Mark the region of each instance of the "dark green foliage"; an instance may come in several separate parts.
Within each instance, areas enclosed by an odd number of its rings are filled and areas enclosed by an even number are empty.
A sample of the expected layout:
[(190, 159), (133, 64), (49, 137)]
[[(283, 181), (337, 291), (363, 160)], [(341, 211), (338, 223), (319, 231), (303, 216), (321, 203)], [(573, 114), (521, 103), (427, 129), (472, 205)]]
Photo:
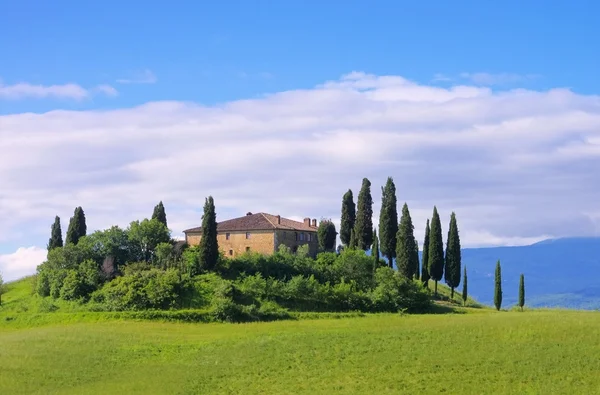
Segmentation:
[(421, 280), (426, 288), (428, 286), (428, 282), (430, 278), (429, 271), (429, 260), (428, 258), (429, 254), (429, 250), (430, 228), (429, 220), (428, 218), (426, 225), (424, 241), (423, 246), (421, 272)]
[(0, 307), (2, 304), (2, 295), (4, 294), (5, 288), (5, 287), (1, 271), (0, 274)]
[(53, 224), (51, 228), (51, 236), (48, 243), (47, 248), (49, 250), (57, 248), (63, 247), (63, 242), (61, 226), (60, 219), (57, 215)]
[(344, 195), (343, 197), (341, 214), (340, 237), (342, 243), (346, 246), (350, 246), (351, 233), (354, 228), (355, 224), (356, 216), (356, 207), (353, 199), (353, 195), (352, 190), (349, 189)]
[(467, 274), (467, 269), (465, 265), (464, 269), (463, 278), (463, 284), (462, 295), (463, 305), (466, 305), (466, 303), (468, 296)]
[(446, 250), (444, 275), (446, 284), (451, 288), (451, 299), (454, 295), (454, 289), (460, 284), (461, 268), (461, 250), (459, 234), (455, 213), (452, 211), (448, 234)]
[(413, 260), (415, 264), (414, 277), (417, 280), (421, 279), (420, 278), (420, 271), (419, 252), (418, 242), (415, 238), (415, 247)]
[(130, 225), (127, 231), (128, 239), (130, 244), (129, 249), (129, 259), (133, 261), (143, 261), (150, 262), (154, 257), (156, 247), (160, 244), (170, 242), (170, 233), (163, 223), (155, 219), (140, 221), (133, 221)]
[(407, 278), (399, 272), (387, 267), (382, 267), (377, 270), (376, 277), (376, 286), (371, 294), (371, 298), (373, 305), (372, 310), (380, 312), (389, 311), (389, 312), (400, 311), (405, 309), (410, 312), (421, 312), (426, 310), (430, 305), (430, 297), (428, 291)]
[(501, 270), (500, 261), (498, 260), (496, 265), (495, 274), (495, 279), (494, 300), (494, 304), (497, 310), (500, 310), (502, 302), (502, 287)]
[(518, 303), (518, 304), (521, 310), (522, 311), (523, 311), (523, 307), (525, 303), (525, 293), (524, 276), (522, 273), (520, 276), (519, 288)]
[(396, 264), (399, 272), (408, 279), (413, 279), (418, 266), (418, 256), (415, 262), (415, 247), (416, 241), (414, 237), (414, 228), (407, 204), (405, 203), (402, 210), (402, 214), (397, 235)]
[(373, 240), (373, 228), (372, 217), (373, 213), (372, 206), (373, 203), (370, 189), (371, 185), (370, 181), (366, 177), (363, 180), (361, 189), (358, 196), (356, 219), (354, 230), (356, 241), (356, 247), (366, 251), (371, 247)]
[(87, 229), (86, 220), (84, 212), (81, 207), (77, 207), (74, 212), (73, 216), (70, 220), (69, 225), (66, 236), (66, 243), (78, 244), (80, 238), (86, 235)]
[(328, 251), (330, 252), (335, 250), (336, 239), (337, 237), (337, 232), (335, 226), (331, 220), (329, 219), (326, 220), (322, 219), (319, 224), (319, 227), (317, 232), (319, 247), (319, 251)]
[(357, 242), (354, 229), (352, 229), (350, 233), (350, 237), (348, 247), (348, 249), (356, 249), (357, 247)]
[(431, 221), (430, 234), (428, 253), (428, 269), (430, 278), (435, 281), (435, 293), (437, 296), (437, 283), (442, 279), (444, 266), (444, 254), (442, 232), (441, 222), (436, 207), (434, 207), (433, 214)]
[(382, 255), (387, 257), (389, 266), (391, 269), (393, 266), (393, 260), (396, 256), (398, 224), (397, 202), (395, 185), (392, 178), (388, 177), (385, 187), (382, 188), (382, 202), (379, 220), (380, 244), (380, 248)]
[(156, 205), (153, 212), (152, 219), (157, 219), (159, 222), (163, 223), (166, 228), (168, 228), (166, 214), (164, 206), (162, 201), (160, 201), (158, 205)]
[(201, 256), (200, 260), (203, 267), (208, 270), (213, 270), (215, 267), (219, 258), (219, 251), (217, 239), (217, 225), (215, 207), (213, 197), (209, 196), (205, 201), (203, 218), (202, 221), (202, 237), (200, 243), (200, 252)]
[(374, 272), (379, 268), (380, 264), (379, 265), (380, 259), (380, 254), (379, 241), (376, 230), (374, 228), (373, 233), (373, 244), (371, 250), (371, 254), (373, 257), (373, 264)]

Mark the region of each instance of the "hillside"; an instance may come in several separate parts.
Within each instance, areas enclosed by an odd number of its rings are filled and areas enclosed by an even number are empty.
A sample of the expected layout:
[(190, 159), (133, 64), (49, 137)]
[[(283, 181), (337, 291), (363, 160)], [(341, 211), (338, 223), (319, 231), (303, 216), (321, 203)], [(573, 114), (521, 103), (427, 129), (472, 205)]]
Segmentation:
[(533, 307), (555, 307), (581, 309), (600, 309), (600, 281), (596, 274), (600, 268), (600, 238), (565, 238), (565, 239), (547, 240), (529, 246), (485, 248), (466, 248), (462, 250), (462, 263), (467, 265), (469, 270), (469, 294), (482, 303), (490, 305), (493, 303), (494, 270), (496, 261), (500, 260), (502, 265), (504, 306), (517, 304), (519, 274), (524, 273), (526, 281), (526, 304)]

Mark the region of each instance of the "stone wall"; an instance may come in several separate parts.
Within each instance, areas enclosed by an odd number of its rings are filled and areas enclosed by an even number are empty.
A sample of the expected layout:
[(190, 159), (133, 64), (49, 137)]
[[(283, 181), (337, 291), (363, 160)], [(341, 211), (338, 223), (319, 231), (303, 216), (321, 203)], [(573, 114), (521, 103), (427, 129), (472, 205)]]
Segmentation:
[[(285, 245), (291, 249), (294, 253), (299, 245), (309, 244), (309, 255), (314, 257), (317, 253), (318, 247), (317, 233), (316, 232), (280, 230), (275, 231), (275, 251), (279, 248), (280, 245)], [(303, 236), (300, 235), (302, 232)]]
[[(220, 250), (224, 252), (225, 257), (234, 257), (248, 251), (258, 252), (264, 254), (272, 254), (275, 250), (274, 235), (274, 231), (250, 231), (247, 239), (246, 232), (234, 232), (218, 233), (217, 240)], [(201, 234), (188, 233), (186, 237), (186, 242), (190, 245), (199, 245), (201, 238)]]

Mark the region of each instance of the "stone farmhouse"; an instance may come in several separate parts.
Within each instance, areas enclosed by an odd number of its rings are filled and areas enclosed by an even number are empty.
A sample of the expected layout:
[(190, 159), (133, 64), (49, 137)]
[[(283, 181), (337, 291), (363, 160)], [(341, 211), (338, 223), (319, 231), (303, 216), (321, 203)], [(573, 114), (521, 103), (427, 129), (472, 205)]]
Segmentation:
[[(318, 228), (316, 219), (306, 218), (301, 222), (284, 218), (279, 215), (273, 215), (265, 213), (253, 214), (249, 212), (245, 216), (224, 221), (217, 223), (217, 239), (219, 247), (223, 252), (225, 257), (231, 257), (251, 251), (266, 254), (272, 254), (277, 251), (280, 245), (287, 245), (294, 253), (299, 246), (306, 244), (309, 246), (309, 255), (315, 256), (318, 248), (317, 233)], [(197, 227), (183, 231), (188, 245), (199, 245), (202, 235), (202, 227)]]

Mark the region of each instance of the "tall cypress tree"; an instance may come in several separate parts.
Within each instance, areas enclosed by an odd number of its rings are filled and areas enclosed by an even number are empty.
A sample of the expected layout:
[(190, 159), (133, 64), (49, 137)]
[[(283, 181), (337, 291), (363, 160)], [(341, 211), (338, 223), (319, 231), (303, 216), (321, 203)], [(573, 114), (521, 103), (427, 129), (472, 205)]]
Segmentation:
[(495, 279), (494, 300), (494, 304), (497, 310), (499, 311), (501, 307), (502, 301), (502, 289), (501, 270), (500, 261), (498, 260), (496, 265), (495, 274)]
[(464, 269), (463, 278), (463, 286), (462, 293), (463, 305), (466, 305), (466, 302), (468, 297), (467, 278), (467, 269), (465, 265)]
[(202, 221), (202, 237), (200, 243), (201, 262), (206, 269), (210, 270), (214, 269), (218, 261), (219, 253), (217, 238), (217, 227), (215, 207), (213, 197), (209, 196), (205, 201), (203, 218)]
[(160, 222), (163, 223), (168, 229), (166, 214), (164, 206), (162, 201), (160, 201), (158, 205), (156, 205), (153, 212), (152, 219), (156, 219)]
[(461, 268), (461, 249), (459, 235), (455, 213), (452, 211), (448, 234), (446, 251), (444, 275), (445, 281), (451, 289), (451, 299), (454, 295), (454, 289), (460, 284)]
[(397, 235), (396, 263), (399, 271), (408, 279), (413, 279), (419, 262), (415, 262), (415, 247), (414, 228), (407, 204), (405, 203), (402, 209), (402, 214)]
[(380, 252), (379, 241), (376, 230), (374, 228), (373, 233), (373, 243), (371, 251), (371, 253), (373, 257), (374, 262), (373, 263), (373, 268), (374, 272), (379, 268), (380, 260)]
[(525, 291), (524, 278), (524, 274), (521, 274), (520, 276), (519, 289), (518, 304), (521, 310), (522, 311), (523, 311), (523, 307), (525, 303)]
[(49, 250), (56, 248), (63, 247), (63, 241), (60, 220), (59, 216), (56, 216), (53, 224), (51, 227), (51, 236), (48, 243), (47, 248)]
[(442, 279), (444, 266), (444, 255), (441, 222), (436, 208), (434, 205), (433, 215), (431, 220), (430, 235), (428, 252), (428, 269), (430, 277), (435, 281), (435, 295), (437, 295), (437, 283)]
[(415, 252), (414, 261), (416, 265), (414, 269), (414, 278), (417, 280), (421, 279), (420, 278), (420, 270), (419, 253), (419, 249), (418, 242), (415, 237)]
[(387, 257), (389, 266), (391, 269), (393, 266), (393, 260), (396, 256), (398, 224), (397, 202), (396, 193), (396, 188), (392, 178), (388, 177), (385, 187), (382, 187), (382, 201), (379, 222), (380, 249), (382, 254)]
[(351, 229), (350, 240), (349, 238), (348, 248), (351, 249), (356, 249), (357, 247), (357, 241), (355, 235), (354, 229)]
[(86, 221), (85, 214), (82, 207), (77, 207), (74, 212), (74, 215), (70, 219), (69, 225), (66, 236), (66, 243), (71, 243), (76, 245), (81, 237), (85, 236), (87, 231)]
[(353, 195), (352, 190), (349, 189), (343, 196), (342, 205), (341, 217), (340, 234), (340, 238), (343, 245), (349, 246), (350, 243), (351, 233), (354, 228), (356, 217), (356, 207), (353, 199)]
[(429, 265), (428, 255), (429, 253), (429, 248), (430, 230), (429, 219), (427, 219), (424, 242), (423, 244), (422, 263), (421, 280), (426, 288), (428, 286), (428, 282), (430, 278), (428, 265)]
[(373, 203), (370, 189), (371, 183), (367, 178), (363, 178), (361, 189), (358, 196), (356, 219), (354, 228), (357, 248), (364, 250), (369, 249), (373, 242), (372, 203)]

